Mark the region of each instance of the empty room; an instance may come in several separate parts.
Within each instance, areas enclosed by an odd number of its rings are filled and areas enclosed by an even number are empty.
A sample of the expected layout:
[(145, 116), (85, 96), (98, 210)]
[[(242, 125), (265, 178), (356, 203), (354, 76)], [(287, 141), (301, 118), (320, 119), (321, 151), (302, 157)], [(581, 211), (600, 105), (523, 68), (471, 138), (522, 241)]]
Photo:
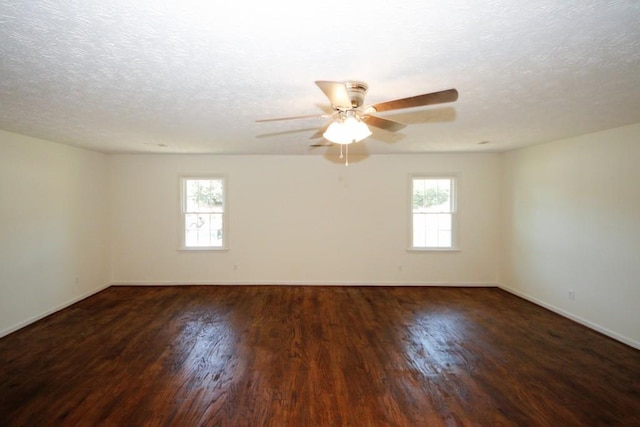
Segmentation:
[(339, 2), (209, 2), (202, 0), (134, 1), (0, 0), (0, 426), (639, 426), (640, 417), (640, 2), (602, 0)]

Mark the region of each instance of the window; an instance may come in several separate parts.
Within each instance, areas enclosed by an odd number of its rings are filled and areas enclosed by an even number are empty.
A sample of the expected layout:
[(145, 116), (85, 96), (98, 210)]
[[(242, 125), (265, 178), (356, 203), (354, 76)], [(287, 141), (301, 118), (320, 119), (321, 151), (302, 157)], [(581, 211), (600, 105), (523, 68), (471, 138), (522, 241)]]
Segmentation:
[(411, 225), (411, 249), (455, 249), (455, 179), (451, 177), (412, 177), (411, 188)]
[(194, 178), (186, 177), (181, 180), (182, 246), (186, 249), (223, 249), (225, 245), (225, 183), (223, 178), (203, 177)]

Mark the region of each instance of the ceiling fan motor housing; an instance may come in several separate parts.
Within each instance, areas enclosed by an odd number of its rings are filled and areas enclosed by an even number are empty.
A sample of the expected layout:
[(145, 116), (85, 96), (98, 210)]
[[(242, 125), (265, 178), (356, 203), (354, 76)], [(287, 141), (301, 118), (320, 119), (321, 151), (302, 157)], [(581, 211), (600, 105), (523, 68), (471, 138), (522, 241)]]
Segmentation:
[(368, 89), (368, 85), (364, 82), (358, 81), (346, 81), (345, 84), (350, 99), (352, 104), (352, 108), (358, 108), (363, 105), (364, 99)]

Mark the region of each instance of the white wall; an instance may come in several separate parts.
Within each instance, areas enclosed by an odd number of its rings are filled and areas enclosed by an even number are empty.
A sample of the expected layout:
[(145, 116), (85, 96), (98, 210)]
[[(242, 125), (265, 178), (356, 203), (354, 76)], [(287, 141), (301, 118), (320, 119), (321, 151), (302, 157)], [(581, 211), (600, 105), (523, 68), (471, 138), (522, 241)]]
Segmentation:
[[(505, 213), (504, 252), (501, 281), (506, 288), (630, 344), (640, 349), (640, 124), (624, 127), (518, 150), (505, 155), (503, 186)], [(569, 298), (569, 290), (575, 291), (575, 300)]]
[[(439, 155), (394, 155), (372, 156), (347, 167), (316, 156), (110, 155), (112, 185), (113, 221), (111, 230), (112, 280), (116, 283), (238, 283), (417, 284), (495, 284), (498, 277), (498, 236), (500, 156), (495, 154), (443, 154)], [(447, 253), (408, 253), (408, 197), (410, 173), (459, 173), (460, 251)], [(228, 179), (229, 250), (224, 252), (178, 252), (179, 218), (179, 176), (192, 173), (224, 174)]]
[(0, 332), (1, 336), (94, 292), (108, 284), (108, 247), (106, 243), (108, 218), (107, 166), (106, 157), (100, 154), (0, 131)]

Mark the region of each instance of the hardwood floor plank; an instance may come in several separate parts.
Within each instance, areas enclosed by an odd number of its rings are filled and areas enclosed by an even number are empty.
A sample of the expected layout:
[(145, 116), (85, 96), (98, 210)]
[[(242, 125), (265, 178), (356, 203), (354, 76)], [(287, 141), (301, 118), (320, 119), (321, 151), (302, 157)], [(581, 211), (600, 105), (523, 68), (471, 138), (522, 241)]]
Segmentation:
[(5, 426), (421, 426), (531, 426), (640, 425), (640, 352), (512, 295), (494, 288), (243, 286), (188, 286), (180, 287), (113, 287), (0, 339), (0, 425)]

